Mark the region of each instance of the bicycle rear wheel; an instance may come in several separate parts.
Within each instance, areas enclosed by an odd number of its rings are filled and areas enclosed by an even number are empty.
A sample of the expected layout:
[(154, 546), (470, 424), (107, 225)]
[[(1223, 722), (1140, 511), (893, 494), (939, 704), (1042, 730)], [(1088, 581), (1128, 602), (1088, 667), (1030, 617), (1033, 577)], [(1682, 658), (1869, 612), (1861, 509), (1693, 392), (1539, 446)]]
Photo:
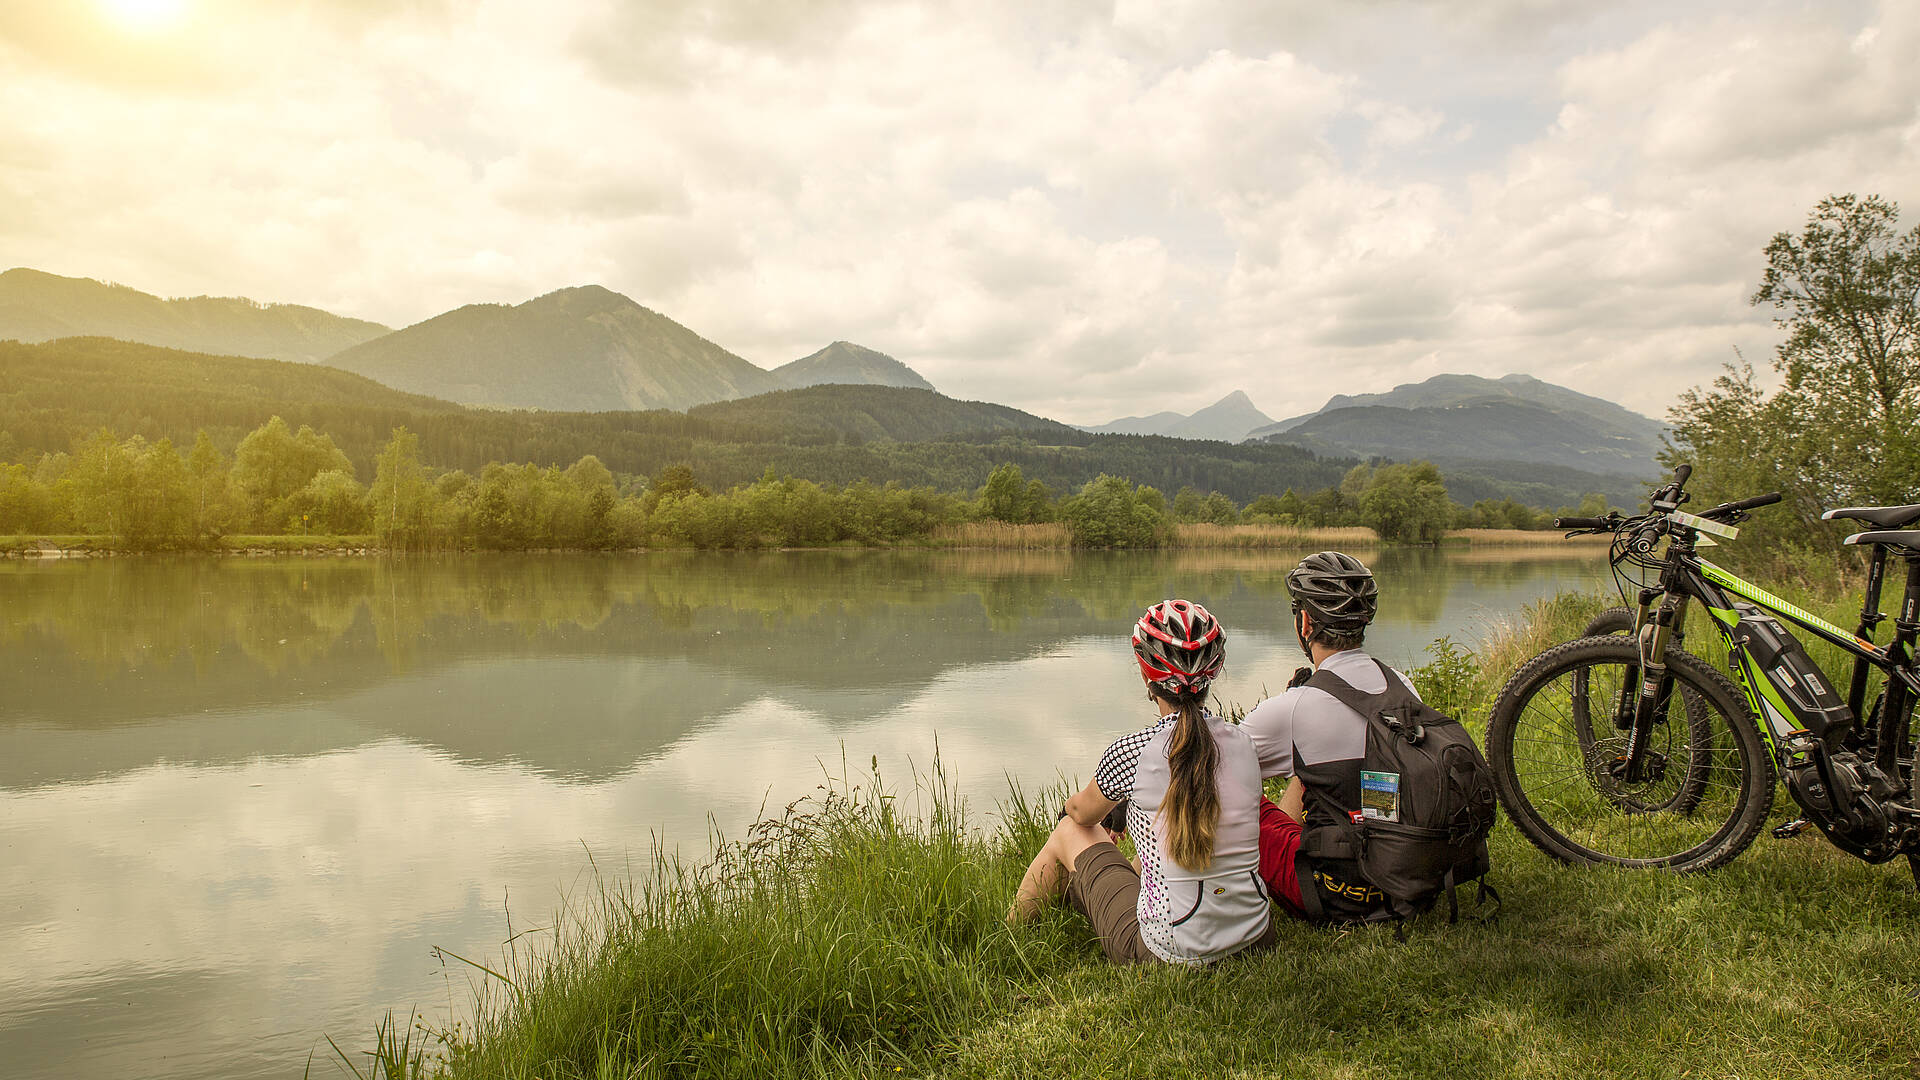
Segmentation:
[(1489, 726), (1487, 751), (1503, 804), (1524, 835), (1548, 854), (1565, 861), (1682, 870), (1708, 869), (1730, 860), (1751, 842), (1765, 821), (1774, 793), (1774, 769), (1736, 687), (1723, 675), (1693, 655), (1669, 647), (1665, 660), (1675, 688), (1649, 735), (1646, 775), (1632, 782), (1618, 775), (1617, 763), (1626, 748), (1626, 734), (1595, 717), (1611, 717), (1618, 702), (1638, 691), (1637, 645), (1629, 639), (1615, 636), (1586, 638), (1554, 647), (1522, 666), (1500, 691)]

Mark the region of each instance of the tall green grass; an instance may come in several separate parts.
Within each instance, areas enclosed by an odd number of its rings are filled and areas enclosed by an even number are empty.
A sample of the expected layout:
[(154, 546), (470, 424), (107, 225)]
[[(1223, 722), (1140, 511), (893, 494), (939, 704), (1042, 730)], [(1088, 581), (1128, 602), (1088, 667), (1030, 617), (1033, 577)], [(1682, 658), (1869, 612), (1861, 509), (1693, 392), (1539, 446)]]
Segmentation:
[[(1329, 1077), (1908, 1077), (1920, 1069), (1920, 904), (1903, 863), (1873, 868), (1836, 852), (1812, 834), (1784, 842), (1764, 838), (1725, 870), (1696, 877), (1563, 867), (1546, 860), (1504, 823), (1493, 835), (1494, 881), (1505, 899), (1496, 922), (1423, 917), (1403, 943), (1388, 928), (1329, 930), (1287, 923), (1276, 951), (1199, 970), (1106, 965), (1083, 920), (1065, 911), (1016, 930), (1001, 921), (1022, 869), (1051, 824), (1062, 791), (1010, 795), (992, 816), (971, 817), (936, 770), (898, 793), (867, 777), (826, 787), (695, 865), (661, 857), (648, 875), (605, 881), (547, 935), (520, 936), (482, 981), (473, 1027), (428, 1031), (432, 1050), (386, 1035), (388, 1054), (353, 1058), (369, 1075), (533, 1078), (886, 1076)], [(1511, 667), (1551, 643), (1573, 636), (1603, 601), (1569, 595), (1545, 601), (1471, 650), (1444, 640), (1415, 678), (1424, 694), (1478, 722)]]

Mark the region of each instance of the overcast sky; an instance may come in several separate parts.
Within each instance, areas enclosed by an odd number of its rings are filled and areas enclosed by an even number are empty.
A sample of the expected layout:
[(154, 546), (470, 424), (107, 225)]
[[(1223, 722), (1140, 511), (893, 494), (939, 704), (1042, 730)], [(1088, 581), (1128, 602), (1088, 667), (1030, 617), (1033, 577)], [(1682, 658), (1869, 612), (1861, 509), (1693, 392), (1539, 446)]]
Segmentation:
[(766, 368), (844, 338), (898, 356), (955, 397), (995, 400), (1073, 422), (1204, 405), (1238, 388), (1276, 418), (1441, 372), (1529, 372), (1661, 417), (1676, 394), (1742, 353), (1763, 368), (1777, 339), (1769, 311), (1748, 306), (1770, 234), (1797, 227), (1828, 192), (1878, 193), (1920, 210), (1920, 3), (1285, 0), (961, 0), (887, 4), (840, 0), (381, 2), (377, 0), (0, 0), (0, 263), (118, 281), (159, 295), (244, 295), (405, 325), (468, 302), (522, 301), (569, 284), (604, 283)]

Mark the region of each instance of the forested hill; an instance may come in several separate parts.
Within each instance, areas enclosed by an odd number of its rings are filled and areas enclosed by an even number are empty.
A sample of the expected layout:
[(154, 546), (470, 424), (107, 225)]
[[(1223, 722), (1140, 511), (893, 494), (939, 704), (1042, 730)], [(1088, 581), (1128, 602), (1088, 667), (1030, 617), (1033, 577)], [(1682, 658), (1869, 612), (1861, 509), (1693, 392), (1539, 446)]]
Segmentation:
[(747, 424), (799, 434), (827, 434), (851, 441), (887, 440), (908, 442), (981, 436), (989, 438), (1006, 433), (1028, 434), (1043, 442), (1084, 441), (1077, 429), (1003, 405), (955, 400), (930, 390), (887, 386), (830, 384), (699, 406), (687, 412), (690, 417)]
[(0, 274), (0, 338), (34, 343), (68, 336), (95, 335), (206, 352), (270, 358), (311, 363), (390, 331), (386, 326), (297, 305), (260, 303), (240, 297), (162, 298), (130, 288), (89, 279), (65, 277), (17, 267)]
[(518, 305), (479, 304), (462, 307), (332, 356), (327, 363), (402, 389), (472, 405), (560, 410), (683, 409), (706, 402), (752, 395), (785, 388), (786, 383), (672, 320), (610, 290), (592, 285), (559, 290)]
[[(566, 465), (592, 453), (617, 472), (650, 474), (673, 462), (691, 464), (699, 481), (717, 489), (758, 478), (767, 470), (839, 485), (865, 480), (969, 491), (980, 486), (995, 466), (1008, 461), (1062, 493), (1106, 472), (1173, 492), (1183, 486), (1220, 491), (1244, 503), (1259, 494), (1316, 491), (1337, 483), (1354, 460), (1325, 458), (1293, 446), (1230, 445), (1155, 437), (1095, 436), (1014, 410), (900, 388), (822, 386), (692, 411), (561, 413), (479, 410), (393, 390), (361, 377), (321, 367), (191, 353), (104, 339), (68, 339), (40, 344), (0, 343), (0, 461), (34, 462), (105, 426), (116, 434), (189, 445), (202, 428), (229, 454), (243, 436), (274, 415), (329, 435), (352, 460), (362, 481), (372, 479), (372, 460), (396, 426), (418, 433), (422, 460), (434, 467), (477, 471), (492, 461)], [(892, 397), (918, 412), (898, 429), (938, 432), (931, 441), (898, 441), (864, 434), (882, 410), (876, 404)]]

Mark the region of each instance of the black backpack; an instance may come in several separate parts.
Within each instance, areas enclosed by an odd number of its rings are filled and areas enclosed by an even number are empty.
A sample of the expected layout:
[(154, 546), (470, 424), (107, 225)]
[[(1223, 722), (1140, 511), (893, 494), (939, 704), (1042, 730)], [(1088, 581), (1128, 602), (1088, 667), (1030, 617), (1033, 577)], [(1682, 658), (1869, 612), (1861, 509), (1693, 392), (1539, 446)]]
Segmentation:
[(1491, 769), (1471, 735), (1457, 720), (1423, 703), (1385, 664), (1379, 664), (1387, 688), (1377, 695), (1360, 692), (1329, 671), (1317, 671), (1305, 684), (1327, 693), (1365, 718), (1367, 725), (1365, 756), (1361, 764), (1360, 806), (1341, 806), (1322, 789), (1308, 787), (1308, 798), (1318, 798), (1332, 813), (1332, 821), (1312, 828), (1303, 836), (1302, 852), (1310, 859), (1354, 860), (1366, 882), (1386, 895), (1385, 911), (1402, 920), (1430, 909), (1445, 890), (1453, 919), (1459, 916), (1454, 886), (1479, 879), (1482, 899), (1499, 897), (1481, 880), (1490, 867), (1486, 839), (1495, 822), (1497, 801)]

